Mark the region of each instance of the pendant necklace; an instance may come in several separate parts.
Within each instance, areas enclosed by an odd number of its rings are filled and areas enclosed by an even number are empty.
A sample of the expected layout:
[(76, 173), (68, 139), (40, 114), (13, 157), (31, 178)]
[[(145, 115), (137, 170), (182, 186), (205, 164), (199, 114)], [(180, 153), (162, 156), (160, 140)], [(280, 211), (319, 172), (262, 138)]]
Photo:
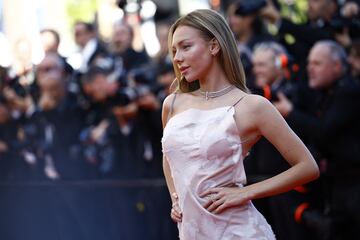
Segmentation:
[(235, 87), (234, 85), (230, 85), (226, 87), (217, 91), (204, 91), (200, 90), (200, 94), (207, 100), (209, 100), (209, 98), (216, 98), (224, 95), (234, 89)]

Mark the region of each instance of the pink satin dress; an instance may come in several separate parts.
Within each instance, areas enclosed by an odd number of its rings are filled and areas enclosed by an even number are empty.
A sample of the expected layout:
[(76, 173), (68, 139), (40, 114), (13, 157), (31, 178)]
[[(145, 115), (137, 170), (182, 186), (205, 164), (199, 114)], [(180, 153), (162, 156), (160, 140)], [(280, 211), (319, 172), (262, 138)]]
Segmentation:
[(242, 144), (234, 118), (235, 106), (227, 106), (208, 110), (204, 110), (191, 108), (170, 118), (164, 130), (162, 141), (164, 154), (169, 163), (172, 177), (179, 200), (179, 205), (183, 215), (182, 222), (178, 224), (179, 236), (181, 240), (271, 240), (275, 238), (270, 226), (265, 219), (250, 202), (242, 206), (227, 209), (222, 214), (212, 214), (202, 206), (208, 199), (199, 198), (199, 194), (212, 187), (236, 185), (241, 188), (246, 182), (246, 177), (243, 164), (244, 154), (242, 150)]

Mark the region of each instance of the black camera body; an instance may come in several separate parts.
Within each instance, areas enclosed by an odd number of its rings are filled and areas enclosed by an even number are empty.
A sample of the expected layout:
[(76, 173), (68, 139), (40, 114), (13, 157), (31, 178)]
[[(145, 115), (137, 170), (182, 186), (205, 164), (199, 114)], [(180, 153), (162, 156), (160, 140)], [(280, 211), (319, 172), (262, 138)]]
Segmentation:
[(355, 32), (359, 32), (360, 30), (360, 17), (359, 15), (352, 18), (347, 18), (340, 16), (334, 17), (334, 18), (330, 20), (329, 25), (330, 30), (335, 33), (342, 33), (344, 30), (344, 28), (348, 28)]
[(139, 85), (135, 87), (121, 87), (114, 96), (108, 99), (108, 103), (110, 107), (117, 106), (124, 106), (132, 102), (137, 100), (139, 98), (151, 92), (151, 88), (149, 86), (145, 85)]
[(147, 66), (145, 67), (141, 67), (135, 68), (129, 71), (127, 75), (123, 77), (122, 83), (119, 89), (115, 95), (109, 99), (110, 106), (123, 106), (128, 104), (150, 93), (154, 93), (157, 89), (156, 80), (156, 74), (154, 70)]

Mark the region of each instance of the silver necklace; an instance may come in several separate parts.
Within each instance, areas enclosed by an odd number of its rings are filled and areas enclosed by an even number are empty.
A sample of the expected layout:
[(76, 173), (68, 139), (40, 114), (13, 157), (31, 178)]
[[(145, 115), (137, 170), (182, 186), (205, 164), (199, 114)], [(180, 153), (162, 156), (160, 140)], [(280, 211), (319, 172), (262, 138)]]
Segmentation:
[(209, 100), (209, 98), (216, 98), (224, 95), (229, 92), (236, 87), (234, 85), (230, 85), (226, 87), (217, 91), (204, 91), (200, 90), (200, 94), (207, 100)]

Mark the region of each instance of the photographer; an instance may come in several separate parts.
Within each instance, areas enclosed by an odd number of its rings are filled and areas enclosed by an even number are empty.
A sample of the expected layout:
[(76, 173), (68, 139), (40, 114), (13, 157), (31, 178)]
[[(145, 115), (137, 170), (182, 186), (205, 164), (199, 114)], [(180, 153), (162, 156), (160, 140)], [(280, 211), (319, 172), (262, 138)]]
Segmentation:
[[(253, 70), (256, 88), (251, 89), (254, 93), (263, 95), (275, 104), (282, 95), (287, 95), (289, 99), (294, 99), (298, 90), (298, 82), (294, 79), (290, 79), (287, 74), (291, 64), (290, 59), (284, 47), (278, 43), (274, 42), (265, 42), (255, 45), (253, 56)], [(257, 206), (267, 213), (268, 218), (278, 239), (281, 240), (292, 239), (292, 240), (309, 238), (309, 233), (303, 226), (299, 226), (293, 219), (293, 207), (305, 197), (305, 195), (292, 190), (291, 192), (272, 197), (268, 199), (255, 202)], [(289, 167), (275, 148), (265, 139), (261, 139), (253, 147), (250, 154), (245, 162), (246, 171), (254, 177), (265, 178), (273, 176), (285, 170)], [(285, 56), (289, 60), (287, 64), (281, 61)], [(249, 176), (249, 181), (253, 181)]]
[[(358, 204), (360, 200), (360, 158), (359, 143), (360, 130), (358, 122), (360, 110), (360, 88), (359, 83), (354, 81), (348, 74), (348, 68), (345, 51), (340, 45), (332, 41), (320, 41), (311, 49), (308, 61), (309, 86), (318, 92), (314, 105), (316, 109), (315, 114), (304, 113), (295, 106), (285, 97), (274, 105), (295, 130), (300, 131), (309, 137), (318, 150), (322, 157), (318, 159), (322, 172), (322, 179), (326, 178), (329, 195), (327, 200), (330, 204), (330, 215), (333, 226), (327, 229), (330, 239), (353, 239), (357, 238), (360, 225), (360, 210)], [(315, 229), (320, 238), (322, 233), (323, 229)]]
[(88, 166), (87, 170), (88, 174), (87, 178), (97, 178), (101, 176), (101, 172), (107, 173), (113, 171), (114, 163), (114, 149), (111, 142), (110, 142), (107, 134), (112, 116), (112, 107), (117, 104), (121, 104), (110, 100), (110, 98), (115, 98), (120, 86), (119, 82), (115, 79), (110, 79), (112, 69), (98, 66), (93, 66), (81, 77), (81, 86), (88, 102), (87, 112), (85, 118), (85, 126), (83, 126), (79, 136), (82, 146), (82, 153)]
[(24, 76), (13, 76), (11, 69), (1, 68), (0, 87), (0, 96), (4, 111), (2, 116), (4, 120), (3, 133), (6, 152), (5, 155), (11, 160), (6, 174), (8, 180), (27, 180), (39, 178), (38, 163), (36, 153), (37, 146), (35, 126), (31, 121), (31, 118), (35, 110), (35, 105), (32, 93), (32, 85), (27, 84), (23, 84), (22, 79)]
[[(91, 106), (86, 119), (86, 126), (80, 135), (86, 160), (96, 169), (93, 175), (103, 178), (135, 178), (143, 176), (144, 172), (147, 149), (146, 140), (142, 127), (139, 121), (140, 108), (152, 110), (161, 105), (156, 101), (150, 101), (152, 94), (151, 82), (148, 69), (134, 69), (130, 71), (128, 76), (117, 75), (115, 71), (111, 68), (103, 68), (98, 66), (94, 66), (85, 74), (82, 80), (84, 91), (90, 100)], [(150, 149), (149, 158), (152, 158), (152, 149)]]
[(132, 27), (128, 23), (124, 22), (116, 22), (113, 26), (113, 30), (111, 40), (111, 51), (115, 58), (116, 59), (121, 58), (122, 64), (125, 71), (128, 72), (135, 68), (138, 68), (150, 63), (150, 59), (145, 51), (139, 52), (135, 51), (132, 46), (133, 41), (134, 37), (134, 31)]
[(64, 78), (58, 71), (53, 71), (42, 75), (38, 73), (37, 83), (39, 88), (39, 97), (36, 103), (36, 110), (29, 121), (36, 125), (37, 137), (37, 155), (39, 159), (43, 160), (45, 177), (52, 180), (60, 179), (64, 180), (81, 178), (82, 174), (82, 163), (78, 156), (79, 144), (77, 140), (84, 114), (76, 102), (76, 97), (69, 92), (67, 86), (68, 82)]
[[(278, 59), (281, 55), (286, 54), (286, 50), (279, 44), (275, 42), (265, 42), (255, 45), (252, 61), (255, 86), (250, 90), (256, 94), (262, 95), (272, 101), (276, 100), (278, 94), (284, 94), (290, 86), (289, 82), (285, 77), (284, 70), (281, 65), (279, 65)], [(283, 166), (284, 161), (274, 148), (264, 139), (261, 139), (254, 147), (250, 155), (251, 161), (247, 161), (255, 168), (255, 174), (273, 175), (287, 168), (287, 165)], [(268, 156), (271, 156), (271, 161), (268, 161)]]

